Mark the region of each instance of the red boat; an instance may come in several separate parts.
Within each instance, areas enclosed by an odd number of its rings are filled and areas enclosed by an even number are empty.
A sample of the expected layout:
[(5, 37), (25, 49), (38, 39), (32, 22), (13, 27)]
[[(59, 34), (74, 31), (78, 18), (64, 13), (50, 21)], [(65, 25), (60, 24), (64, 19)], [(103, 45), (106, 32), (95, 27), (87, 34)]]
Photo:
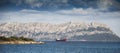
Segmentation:
[(66, 41), (66, 39), (56, 39), (56, 41)]

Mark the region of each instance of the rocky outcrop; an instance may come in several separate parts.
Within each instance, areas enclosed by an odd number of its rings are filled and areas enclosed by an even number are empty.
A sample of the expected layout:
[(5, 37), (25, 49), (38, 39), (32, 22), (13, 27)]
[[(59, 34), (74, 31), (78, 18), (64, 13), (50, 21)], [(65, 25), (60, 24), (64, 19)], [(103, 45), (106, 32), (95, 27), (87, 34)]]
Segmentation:
[(96, 22), (92, 23), (76, 22), (67, 22), (69, 23), (57, 24), (41, 23), (1, 23), (0, 26), (0, 36), (7, 36), (5, 37), (14, 36), (20, 36), (18, 37), (23, 36), (28, 38), (32, 38), (37, 41), (51, 41), (56, 39), (57, 38), (65, 38), (69, 41), (82, 41), (80, 40), (87, 41), (120, 41), (120, 38), (113, 33), (107, 25), (99, 23), (94, 23)]
[(40, 42), (30, 41), (0, 41), (0, 44), (44, 44), (44, 42)]

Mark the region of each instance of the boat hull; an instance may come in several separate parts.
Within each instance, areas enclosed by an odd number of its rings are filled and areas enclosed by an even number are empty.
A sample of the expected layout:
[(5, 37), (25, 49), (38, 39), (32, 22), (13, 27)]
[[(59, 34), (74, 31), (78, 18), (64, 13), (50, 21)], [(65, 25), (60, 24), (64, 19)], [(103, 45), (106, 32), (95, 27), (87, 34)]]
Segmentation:
[(66, 41), (66, 39), (57, 40), (56, 38), (56, 41)]

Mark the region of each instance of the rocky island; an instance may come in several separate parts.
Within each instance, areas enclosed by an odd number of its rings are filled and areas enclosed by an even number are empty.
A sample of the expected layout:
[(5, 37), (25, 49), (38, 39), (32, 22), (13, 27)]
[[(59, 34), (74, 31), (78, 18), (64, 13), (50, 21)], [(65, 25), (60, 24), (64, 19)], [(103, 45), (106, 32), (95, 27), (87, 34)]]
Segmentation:
[(32, 39), (28, 38), (20, 37), (13, 37), (15, 36), (8, 37), (0, 36), (0, 44), (44, 44), (44, 42), (37, 42)]
[(120, 38), (109, 28), (111, 27), (109, 27), (105, 24), (98, 23), (94, 22), (90, 23), (80, 22), (70, 22), (58, 24), (44, 23), (20, 23), (14, 22), (16, 23), (12, 23), (8, 22), (10, 23), (1, 23), (0, 26), (0, 36), (10, 37), (11, 36), (15, 36), (19, 37), (23, 36), (25, 37), (34, 39), (36, 41), (55, 41), (56, 38), (65, 39), (67, 39), (67, 41), (103, 41), (107, 42), (109, 41), (111, 42), (120, 41)]

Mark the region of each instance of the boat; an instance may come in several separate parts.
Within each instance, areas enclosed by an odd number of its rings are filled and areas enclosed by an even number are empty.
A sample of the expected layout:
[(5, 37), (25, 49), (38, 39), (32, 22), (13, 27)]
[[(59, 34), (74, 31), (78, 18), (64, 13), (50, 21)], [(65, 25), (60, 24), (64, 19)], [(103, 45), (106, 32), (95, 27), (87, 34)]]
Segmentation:
[(45, 42), (41, 42), (40, 40), (39, 44), (45, 44)]
[(66, 39), (56, 39), (56, 41), (66, 41)]

